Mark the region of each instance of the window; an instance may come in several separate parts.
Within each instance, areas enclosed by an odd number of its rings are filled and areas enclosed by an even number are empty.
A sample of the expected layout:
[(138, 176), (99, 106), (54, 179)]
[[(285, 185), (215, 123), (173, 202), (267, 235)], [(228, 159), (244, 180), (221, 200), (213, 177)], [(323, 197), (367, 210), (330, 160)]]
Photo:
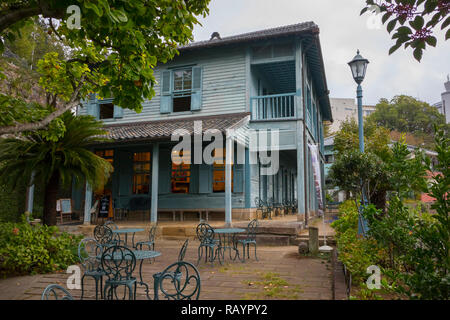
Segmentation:
[(150, 178), (150, 163), (151, 157), (150, 152), (141, 152), (133, 154), (133, 188), (132, 190), (133, 194), (149, 194)]
[(110, 119), (114, 118), (114, 104), (110, 103), (102, 103), (104, 104), (99, 104), (99, 119)]
[(290, 43), (286, 44), (267, 45), (261, 46), (256, 46), (252, 48), (253, 56), (254, 59), (266, 59), (282, 57), (289, 57), (294, 55), (294, 52), (293, 45)]
[(329, 164), (332, 163), (333, 163), (334, 159), (333, 155), (325, 155), (325, 163)]
[(183, 159), (183, 163), (179, 164), (172, 163), (171, 178), (171, 189), (172, 193), (189, 193), (189, 189), (191, 177), (190, 153), (191, 152), (187, 151), (181, 150), (183, 151), (172, 151), (174, 153)]
[(174, 94), (173, 99), (173, 112), (178, 112), (189, 111), (191, 108), (191, 100), (192, 78), (192, 68), (187, 68), (189, 69), (175, 70), (173, 73), (173, 89), (174, 87), (173, 94)]
[[(226, 150), (223, 148), (219, 148), (214, 150), (213, 177), (213, 192), (225, 192), (225, 160)], [(231, 178), (232, 176), (231, 187), (233, 191), (233, 166), (231, 166)]]
[[(110, 163), (112, 166), (114, 163), (114, 151), (113, 149), (109, 149), (107, 150), (99, 150), (95, 151), (95, 154), (100, 157), (104, 159)], [(112, 180), (111, 175), (107, 181), (101, 181), (101, 183), (99, 183), (99, 187), (95, 192), (100, 194), (104, 194), (111, 190), (112, 188)]]
[(202, 104), (202, 67), (198, 66), (191, 67), (185, 67), (172, 70), (166, 70), (162, 72), (161, 85), (161, 96), (160, 113), (182, 112), (201, 110)]

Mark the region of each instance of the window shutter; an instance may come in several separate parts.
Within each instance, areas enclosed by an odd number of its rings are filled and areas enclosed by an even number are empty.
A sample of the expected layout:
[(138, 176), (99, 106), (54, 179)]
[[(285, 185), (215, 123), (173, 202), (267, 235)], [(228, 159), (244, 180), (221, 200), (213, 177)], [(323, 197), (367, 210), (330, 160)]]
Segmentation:
[(200, 165), (199, 166), (199, 193), (212, 193), (212, 165), (202, 164)]
[(244, 189), (244, 165), (240, 164), (237, 164), (233, 165), (233, 192), (236, 193), (242, 193)]
[(162, 72), (161, 81), (161, 91), (160, 112), (163, 113), (170, 113), (172, 109), (172, 105), (171, 86), (171, 71), (167, 70)]
[(90, 101), (87, 105), (87, 111), (88, 115), (94, 116), (97, 119), (99, 119), (99, 104)]
[(191, 110), (195, 111), (196, 110), (201, 110), (202, 106), (202, 68), (200, 67), (193, 67), (192, 70), (192, 80), (193, 78), (192, 84), (191, 105)]
[(123, 116), (123, 108), (119, 107), (121, 106), (114, 105), (114, 113), (113, 117), (116, 118), (122, 118)]
[(170, 192), (170, 178), (171, 180), (170, 171), (171, 162), (170, 155), (170, 150), (165, 149), (161, 149), (160, 151), (159, 158), (159, 180), (158, 193), (161, 194), (166, 194)]

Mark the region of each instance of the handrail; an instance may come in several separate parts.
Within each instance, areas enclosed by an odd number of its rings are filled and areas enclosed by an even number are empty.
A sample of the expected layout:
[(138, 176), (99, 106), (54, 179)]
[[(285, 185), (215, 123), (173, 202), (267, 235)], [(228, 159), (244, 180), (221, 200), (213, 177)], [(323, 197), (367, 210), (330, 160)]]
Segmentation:
[(251, 120), (269, 120), (290, 119), (294, 119), (296, 116), (296, 98), (295, 100), (296, 93), (285, 93), (283, 94), (277, 94), (261, 96), (255, 96), (250, 98), (250, 102)]

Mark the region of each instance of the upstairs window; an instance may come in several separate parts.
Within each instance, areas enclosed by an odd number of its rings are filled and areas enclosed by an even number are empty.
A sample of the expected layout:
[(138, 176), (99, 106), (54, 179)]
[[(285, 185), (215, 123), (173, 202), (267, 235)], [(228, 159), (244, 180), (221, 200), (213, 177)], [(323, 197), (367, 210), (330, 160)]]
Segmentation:
[(114, 118), (114, 104), (110, 103), (101, 103), (103, 104), (99, 104), (99, 119), (110, 119)]
[(173, 71), (173, 112), (178, 112), (189, 111), (191, 108), (191, 101), (192, 79), (192, 68), (187, 69), (177, 70)]
[(171, 113), (201, 110), (202, 104), (202, 68), (197, 66), (192, 67), (187, 67), (170, 70), (166, 70), (162, 72), (161, 85), (161, 96), (160, 113)]

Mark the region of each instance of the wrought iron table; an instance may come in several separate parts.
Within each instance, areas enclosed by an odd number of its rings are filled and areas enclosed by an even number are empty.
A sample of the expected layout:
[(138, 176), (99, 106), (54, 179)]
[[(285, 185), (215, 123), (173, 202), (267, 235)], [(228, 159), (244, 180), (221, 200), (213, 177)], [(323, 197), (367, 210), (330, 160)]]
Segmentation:
[[(147, 288), (145, 289), (148, 300), (149, 299), (151, 299), (149, 295), (149, 285), (145, 282), (143, 280), (142, 273), (142, 269), (143, 261), (146, 259), (150, 259), (155, 258), (162, 255), (161, 254), (161, 253), (157, 251), (145, 250), (132, 250), (136, 260), (140, 260), (139, 271), (139, 281), (136, 283)], [(122, 259), (123, 257), (120, 253), (116, 256), (118, 257), (114, 256), (114, 260), (118, 259)], [(98, 257), (99, 261), (101, 259), (101, 255), (99, 255)], [(124, 258), (127, 259), (127, 257)]]
[(132, 246), (134, 249), (134, 243), (135, 233), (138, 232), (142, 232), (146, 230), (143, 228), (123, 228), (121, 229), (113, 229), (112, 231), (113, 233), (118, 235), (120, 241), (120, 236), (121, 234), (125, 234), (125, 245), (127, 245), (128, 237), (127, 237), (129, 233), (131, 233), (133, 234), (132, 239)]
[[(221, 265), (225, 258), (225, 252), (228, 248), (229, 252), (229, 256), (233, 261), (236, 260), (236, 256), (241, 261), (242, 261), (239, 255), (239, 252), (237, 248), (237, 243), (235, 240), (235, 235), (246, 231), (245, 229), (237, 228), (223, 228), (221, 229), (214, 229), (214, 233), (219, 236), (219, 245), (218, 249), (217, 254), (222, 256), (222, 260), (219, 255), (219, 261)], [(232, 251), (234, 251), (234, 257), (232, 257)]]

